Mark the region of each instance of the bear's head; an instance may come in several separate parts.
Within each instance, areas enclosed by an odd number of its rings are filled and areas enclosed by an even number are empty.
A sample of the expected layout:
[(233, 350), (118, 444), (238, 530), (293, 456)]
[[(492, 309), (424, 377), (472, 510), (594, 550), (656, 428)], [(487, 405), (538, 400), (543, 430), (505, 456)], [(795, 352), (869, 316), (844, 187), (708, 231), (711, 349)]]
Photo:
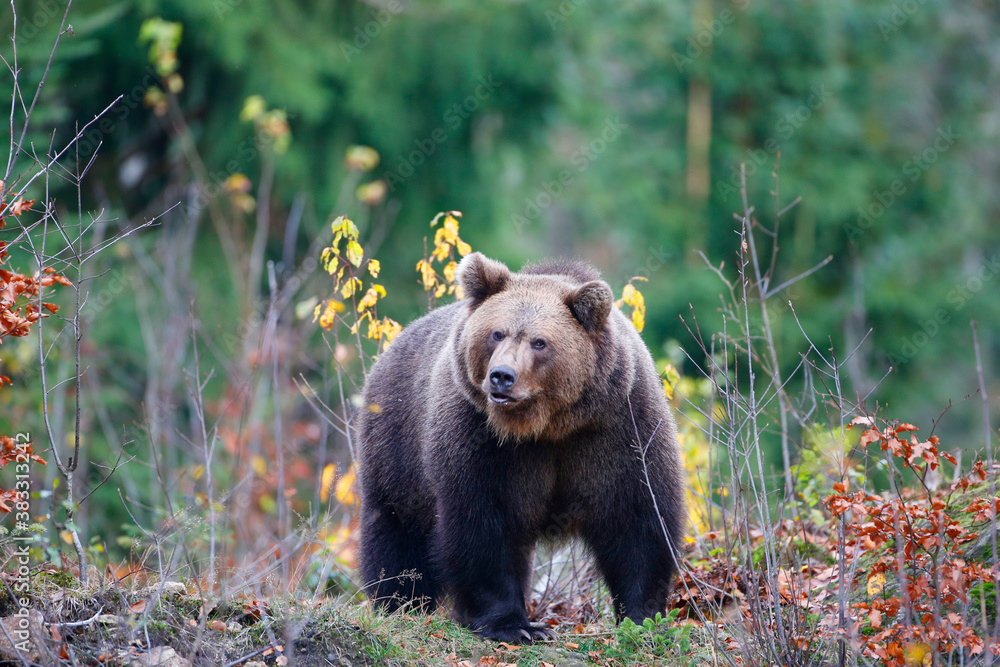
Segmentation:
[(513, 273), (503, 264), (473, 252), (462, 260), (456, 272), (470, 311), (459, 338), (460, 368), (469, 398), (487, 413), (491, 427), (501, 439), (562, 438), (579, 425), (573, 420), (573, 406), (579, 402), (593, 380), (598, 363), (598, 355), (614, 300), (610, 287), (602, 280), (583, 280), (572, 275)]

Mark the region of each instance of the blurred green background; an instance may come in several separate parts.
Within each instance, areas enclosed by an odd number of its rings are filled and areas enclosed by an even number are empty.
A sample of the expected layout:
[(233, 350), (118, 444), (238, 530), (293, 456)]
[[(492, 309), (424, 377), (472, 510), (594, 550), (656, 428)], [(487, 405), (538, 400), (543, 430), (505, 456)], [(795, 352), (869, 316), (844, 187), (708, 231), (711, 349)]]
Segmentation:
[[(52, 127), (65, 137), (123, 94), (105, 124), (84, 135), (84, 158), (101, 145), (82, 190), (85, 209), (127, 228), (180, 202), (190, 218), (207, 215), (188, 186), (200, 179), (202, 193), (241, 173), (270, 218), (264, 255), (283, 273), (301, 264), (335, 213), (356, 218), (383, 266), (384, 313), (406, 323), (427, 308), (414, 268), (436, 211), (462, 210), (462, 236), (476, 249), (513, 265), (551, 255), (580, 256), (601, 269), (617, 293), (632, 275), (648, 276), (646, 340), (656, 357), (668, 357), (687, 375), (698, 374), (680, 350), (701, 358), (682, 318), (694, 312), (703, 333), (718, 330), (721, 284), (697, 252), (731, 276), (739, 255), (739, 164), (746, 163), (750, 200), (763, 224), (773, 225), (775, 170), (780, 152), (780, 206), (799, 196), (803, 201), (781, 220), (777, 285), (832, 255), (831, 263), (774, 299), (777, 346), (787, 373), (807, 345), (786, 303), (790, 298), (806, 332), (821, 350), (833, 346), (842, 360), (873, 330), (844, 369), (845, 394), (869, 397), (926, 431), (949, 401), (958, 403), (939, 426), (947, 447), (983, 448), (982, 415), (977, 386), (969, 320), (977, 319), (996, 424), (1000, 345), (1000, 9), (992, 2), (838, 0), (833, 2), (541, 0), (537, 2), (248, 0), (76, 0), (36, 112), (34, 142), (43, 146)], [(142, 421), (136, 398), (148, 392), (150, 340), (142, 336), (142, 299), (195, 301), (204, 334), (223, 340), (241, 314), (231, 275), (220, 260), (219, 229), (205, 222), (192, 233), (189, 278), (169, 285), (138, 278), (103, 311), (86, 334), (105, 425), (93, 441), (110, 440), (116, 423)], [(177, 112), (187, 127), (150, 105), (149, 87), (162, 84), (139, 34), (143, 21), (156, 17), (179, 23)], [(18, 1), (18, 53), (25, 91), (39, 81), (66, 5)], [(265, 159), (251, 147), (256, 130), (239, 115), (252, 94), (286, 113), (291, 139), (286, 151)], [(356, 185), (343, 157), (354, 143), (373, 147), (382, 160), (362, 181), (386, 180), (389, 191), (372, 206), (342, 194)], [(174, 210), (159, 227), (141, 232), (136, 245), (103, 261), (111, 276), (180, 234)], [(0, 390), (0, 432), (38, 427), (37, 400)], [(187, 396), (180, 374), (166, 390), (183, 414)], [(205, 365), (226, 365), (233, 350), (217, 344)], [(29, 353), (6, 340), (0, 352), (9, 365)], [(200, 176), (181, 138), (188, 136), (205, 164)], [(75, 190), (54, 184), (56, 198), (75, 199)], [(273, 178), (268, 200), (259, 200), (259, 184)], [(291, 371), (310, 374), (309, 364), (290, 361)], [(6, 11), (3, 35), (14, 30)]]

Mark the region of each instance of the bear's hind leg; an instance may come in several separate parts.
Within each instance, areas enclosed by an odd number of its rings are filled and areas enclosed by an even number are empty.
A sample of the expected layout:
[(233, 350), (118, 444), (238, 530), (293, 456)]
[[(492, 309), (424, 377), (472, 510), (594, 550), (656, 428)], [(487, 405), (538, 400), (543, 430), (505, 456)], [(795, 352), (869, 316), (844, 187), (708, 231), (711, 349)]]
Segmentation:
[(362, 513), (359, 560), (365, 592), (375, 605), (391, 613), (404, 605), (416, 605), (427, 611), (433, 611), (439, 591), (438, 586), (427, 557), (428, 539), (415, 530), (407, 530), (391, 510), (363, 509)]

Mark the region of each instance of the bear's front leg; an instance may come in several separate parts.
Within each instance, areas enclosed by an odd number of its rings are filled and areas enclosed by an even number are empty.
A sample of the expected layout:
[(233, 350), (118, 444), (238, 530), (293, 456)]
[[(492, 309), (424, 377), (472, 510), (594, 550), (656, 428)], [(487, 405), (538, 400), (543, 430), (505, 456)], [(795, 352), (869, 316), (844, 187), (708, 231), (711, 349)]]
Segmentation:
[[(603, 506), (594, 508), (583, 528), (583, 536), (593, 552), (613, 599), (616, 616), (619, 621), (627, 617), (640, 625), (645, 618), (653, 618), (657, 612), (665, 613), (673, 577), (676, 573), (674, 552), (681, 547), (677, 538), (668, 539), (664, 527), (649, 501), (643, 498), (641, 492), (632, 494), (620, 494), (613, 506)], [(669, 531), (673, 517), (667, 516), (664, 521)], [(676, 539), (678, 544), (669, 544)]]
[(533, 544), (519, 538), (518, 531), (499, 510), (505, 504), (484, 496), (482, 488), (454, 500), (439, 503), (437, 552), (441, 561), (439, 566), (446, 589), (451, 595), (457, 620), (481, 635), (494, 640), (515, 643), (544, 639), (550, 636), (546, 628), (529, 623), (525, 605), (525, 585), (531, 575)]
[(513, 446), (502, 447), (482, 426), (463, 429), (466, 436), (462, 442), (440, 442), (428, 450), (427, 462), (436, 500), (435, 544), (433, 551), (441, 583), (453, 602), (454, 613), (457, 620), (484, 637), (512, 643), (528, 642), (549, 637), (547, 628), (529, 624), (524, 597), (530, 585), (536, 536), (530, 528), (551, 484), (552, 471), (538, 456), (523, 448), (515, 453)]
[(644, 525), (629, 533), (622, 532), (615, 536), (608, 535), (598, 538), (591, 537), (589, 541), (613, 599), (616, 615), (619, 621), (627, 617), (640, 625), (645, 618), (653, 618), (658, 612), (665, 613), (674, 573), (674, 565), (665, 541), (657, 535), (643, 532)]

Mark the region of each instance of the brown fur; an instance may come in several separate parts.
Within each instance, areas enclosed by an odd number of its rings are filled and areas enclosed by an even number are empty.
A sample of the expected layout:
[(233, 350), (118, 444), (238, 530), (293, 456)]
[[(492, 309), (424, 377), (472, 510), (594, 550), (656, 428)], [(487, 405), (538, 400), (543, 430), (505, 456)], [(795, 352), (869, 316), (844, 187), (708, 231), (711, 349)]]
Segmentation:
[(686, 520), (682, 469), (674, 427), (652, 359), (629, 320), (613, 306), (613, 294), (594, 269), (578, 263), (550, 262), (513, 274), (504, 265), (474, 253), (462, 260), (457, 274), (468, 298), (435, 311), (409, 326), (373, 368), (365, 390), (365, 403), (380, 406), (361, 415), (359, 456), (362, 490), (361, 567), (368, 594), (390, 610), (402, 602), (422, 600), (432, 606), (445, 593), (451, 594), (457, 618), (487, 636), (512, 642), (541, 636), (526, 620), (523, 591), (530, 581), (530, 560), (536, 540), (579, 534), (591, 548), (614, 596), (618, 613), (638, 621), (663, 610)]

